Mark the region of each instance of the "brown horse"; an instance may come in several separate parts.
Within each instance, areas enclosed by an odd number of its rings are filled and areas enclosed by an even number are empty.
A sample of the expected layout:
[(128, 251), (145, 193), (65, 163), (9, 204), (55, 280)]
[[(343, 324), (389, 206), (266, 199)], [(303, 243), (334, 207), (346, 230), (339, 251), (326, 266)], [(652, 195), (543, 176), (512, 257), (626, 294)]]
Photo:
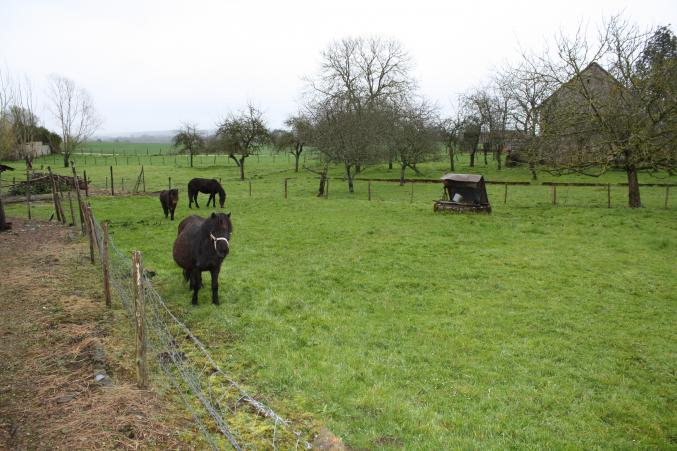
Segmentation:
[(179, 198), (178, 189), (172, 189), (168, 190), (165, 190), (160, 193), (160, 200), (164, 213), (166, 219), (171, 212), (171, 220), (174, 221), (174, 214)]
[(202, 218), (193, 214), (179, 223), (178, 234), (173, 247), (173, 257), (175, 261), (183, 270), (184, 277), (193, 291), (192, 304), (197, 305), (198, 291), (202, 286), (202, 279), (201, 272), (210, 271), (211, 275), (212, 303), (219, 305), (218, 290), (218, 278), (222, 262), (229, 252), (232, 229), (230, 214), (213, 213), (207, 218)]

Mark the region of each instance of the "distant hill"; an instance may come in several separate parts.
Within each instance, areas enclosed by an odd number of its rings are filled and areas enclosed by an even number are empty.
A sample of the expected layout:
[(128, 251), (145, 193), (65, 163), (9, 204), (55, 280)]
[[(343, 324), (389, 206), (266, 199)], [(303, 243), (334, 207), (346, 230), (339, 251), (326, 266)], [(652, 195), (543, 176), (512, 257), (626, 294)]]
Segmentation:
[[(147, 131), (123, 133), (109, 133), (99, 134), (93, 137), (94, 140), (100, 139), (101, 141), (108, 142), (150, 143), (171, 144), (173, 136), (178, 132), (175, 130), (162, 130), (160, 131)], [(203, 135), (207, 135), (216, 132), (213, 130), (199, 130)]]
[(177, 132), (173, 130), (166, 130), (162, 131), (150, 131), (109, 134), (100, 134), (95, 136), (94, 139), (99, 139), (105, 142), (119, 142), (142, 143), (156, 143), (167, 144), (171, 143), (173, 137)]

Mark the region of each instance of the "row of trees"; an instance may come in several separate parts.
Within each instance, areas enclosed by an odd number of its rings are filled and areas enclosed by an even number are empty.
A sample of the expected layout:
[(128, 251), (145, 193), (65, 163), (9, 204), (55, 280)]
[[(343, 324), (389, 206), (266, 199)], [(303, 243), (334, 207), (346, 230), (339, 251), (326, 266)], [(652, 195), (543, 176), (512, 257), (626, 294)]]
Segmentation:
[(0, 71), (0, 158), (24, 157), (30, 167), (32, 157), (26, 147), (28, 143), (38, 141), (49, 145), (53, 153), (59, 152), (63, 154), (64, 167), (68, 167), (71, 155), (79, 145), (88, 140), (100, 125), (101, 121), (94, 107), (92, 99), (84, 89), (78, 88), (72, 80), (62, 76), (54, 75), (50, 76), (49, 95), (49, 107), (59, 128), (59, 133), (55, 133), (42, 126), (40, 119), (36, 113), (36, 102), (30, 80), (15, 80), (6, 72)]
[(536, 168), (555, 174), (576, 173), (597, 177), (614, 168), (620, 168), (627, 173), (629, 204), (632, 208), (641, 206), (638, 172), (673, 173), (677, 164), (677, 39), (669, 27), (643, 30), (619, 16), (609, 18), (599, 29), (596, 39), (589, 39), (581, 28), (574, 36), (558, 35), (551, 49), (547, 48), (541, 53), (524, 52), (516, 64), (501, 68), (487, 85), (462, 97), (462, 118), (466, 133), (471, 131), (470, 125), (475, 124), (483, 133), (490, 149), (496, 150), (509, 143), (513, 149), (510, 162), (529, 165), (536, 179)]

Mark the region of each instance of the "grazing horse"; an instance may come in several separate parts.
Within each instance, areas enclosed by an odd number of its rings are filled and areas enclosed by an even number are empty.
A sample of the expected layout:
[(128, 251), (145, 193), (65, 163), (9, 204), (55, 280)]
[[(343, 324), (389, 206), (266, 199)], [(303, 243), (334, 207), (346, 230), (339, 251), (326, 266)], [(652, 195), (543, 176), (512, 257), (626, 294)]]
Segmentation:
[(224, 190), (216, 179), (193, 178), (189, 181), (188, 186), (189, 208), (192, 208), (193, 201), (198, 209), (197, 196), (199, 192), (210, 194), (207, 204), (209, 207), (210, 200), (215, 208), (215, 195), (219, 193), (219, 199), (220, 207), (223, 208), (225, 202), (226, 194)]
[(168, 190), (165, 190), (160, 193), (160, 200), (164, 213), (166, 219), (171, 212), (171, 220), (174, 221), (174, 214), (179, 198), (178, 189), (172, 189)]
[(210, 270), (211, 276), (212, 300), (214, 305), (219, 305), (218, 290), (218, 278), (222, 262), (229, 252), (232, 229), (230, 214), (213, 213), (205, 219), (195, 215), (187, 217), (179, 224), (178, 235), (173, 247), (173, 257), (175, 261), (183, 270), (184, 277), (193, 291), (192, 304), (197, 305), (198, 291), (202, 286), (202, 279), (201, 272)]

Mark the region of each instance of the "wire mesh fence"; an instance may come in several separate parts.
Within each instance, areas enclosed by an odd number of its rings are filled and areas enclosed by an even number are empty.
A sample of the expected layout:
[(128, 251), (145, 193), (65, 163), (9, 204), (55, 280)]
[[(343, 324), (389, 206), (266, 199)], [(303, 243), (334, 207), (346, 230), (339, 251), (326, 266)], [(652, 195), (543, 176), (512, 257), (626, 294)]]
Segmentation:
[[(191, 415), (206, 444), (214, 450), (230, 447), (237, 449), (312, 449), (304, 433), (263, 403), (252, 396), (223, 371), (202, 342), (173, 314), (144, 273), (141, 280), (145, 304), (146, 344), (148, 351), (148, 365), (151, 370), (152, 383), (166, 387), (181, 400)], [(127, 318), (133, 323), (135, 315), (134, 287), (130, 255), (120, 250), (109, 239), (109, 270), (111, 287), (127, 313)], [(93, 234), (100, 257), (103, 244), (103, 230), (92, 213)]]

